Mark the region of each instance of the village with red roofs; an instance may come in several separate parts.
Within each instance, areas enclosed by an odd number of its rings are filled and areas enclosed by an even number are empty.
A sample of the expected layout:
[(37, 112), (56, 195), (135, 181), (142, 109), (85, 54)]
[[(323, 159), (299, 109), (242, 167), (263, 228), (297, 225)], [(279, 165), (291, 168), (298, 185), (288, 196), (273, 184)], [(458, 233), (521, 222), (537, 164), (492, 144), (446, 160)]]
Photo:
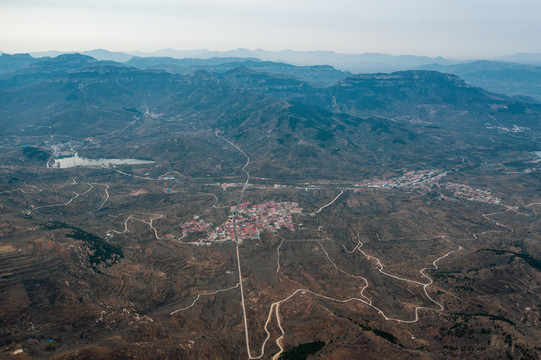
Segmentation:
[(197, 233), (206, 232), (207, 236), (194, 241), (192, 244), (197, 245), (209, 245), (213, 242), (220, 241), (232, 241), (235, 239), (234, 232), (234, 214), (236, 210), (237, 237), (240, 244), (245, 240), (258, 239), (261, 233), (266, 231), (271, 233), (275, 233), (279, 230), (283, 229), (291, 231), (295, 231), (295, 225), (293, 222), (293, 214), (299, 214), (302, 210), (297, 202), (274, 202), (270, 201), (261, 204), (251, 205), (244, 203), (240, 203), (238, 207), (230, 206), (230, 214), (226, 222), (213, 228), (213, 224), (200, 220), (198, 216), (194, 216), (194, 220), (182, 224), (183, 232), (184, 236)]

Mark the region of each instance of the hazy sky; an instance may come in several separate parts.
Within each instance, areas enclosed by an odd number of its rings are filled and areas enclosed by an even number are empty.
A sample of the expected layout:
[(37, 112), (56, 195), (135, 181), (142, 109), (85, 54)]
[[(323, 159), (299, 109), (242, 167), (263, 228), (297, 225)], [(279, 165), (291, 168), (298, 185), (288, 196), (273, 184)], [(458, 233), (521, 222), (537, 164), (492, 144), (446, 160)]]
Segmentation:
[(8, 53), (53, 50), (78, 51), (103, 48), (115, 51), (152, 51), (164, 48), (226, 50), (238, 48), (277, 50), (287, 49), (304, 50), (331, 50), (344, 53), (379, 52), (393, 54), (406, 54), (468, 58), (490, 57), (520, 52), (541, 52), (541, 0), (271, 0), (61, 0), (0, 0), (0, 50)]

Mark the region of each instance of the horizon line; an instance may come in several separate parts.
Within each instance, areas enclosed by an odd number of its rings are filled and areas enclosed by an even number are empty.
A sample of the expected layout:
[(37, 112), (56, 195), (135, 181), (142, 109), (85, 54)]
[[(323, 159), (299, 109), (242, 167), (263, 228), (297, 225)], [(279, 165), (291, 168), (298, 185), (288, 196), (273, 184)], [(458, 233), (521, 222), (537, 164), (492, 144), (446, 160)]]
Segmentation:
[[(18, 54), (28, 54), (34, 57), (32, 54), (56, 53), (65, 54), (70, 54), (99, 51), (103, 51), (113, 53), (118, 53), (133, 56), (138, 56), (138, 54), (152, 55), (157, 53), (166, 51), (181, 52), (202, 52), (222, 54), (235, 51), (261, 52), (274, 53), (292, 52), (309, 54), (310, 53), (328, 53), (334, 55), (347, 56), (378, 55), (398, 57), (424, 57), (434, 59), (459, 60), (473, 60), (494, 59), (522, 55), (541, 55), (541, 52), (530, 52), (524, 51), (512, 53), (507, 53), (503, 55), (495, 55), (488, 57), (477, 57), (479, 56), (465, 57), (460, 56), (454, 57), (448, 57), (441, 55), (433, 56), (420, 54), (404, 53), (393, 53), (373, 52), (353, 53), (339, 52), (332, 50), (319, 49), (317, 50), (298, 50), (287, 48), (279, 50), (269, 50), (260, 48), (252, 49), (240, 47), (226, 50), (212, 50), (207, 48), (191, 49), (177, 49), (168, 47), (150, 51), (136, 50), (112, 50), (98, 47), (98, 48), (83, 50), (60, 50), (56, 49), (32, 51), (31, 49), (25, 52), (11, 52), (0, 50), (1, 54), (15, 55)], [(165, 56), (157, 56), (160, 57), (167, 57)]]

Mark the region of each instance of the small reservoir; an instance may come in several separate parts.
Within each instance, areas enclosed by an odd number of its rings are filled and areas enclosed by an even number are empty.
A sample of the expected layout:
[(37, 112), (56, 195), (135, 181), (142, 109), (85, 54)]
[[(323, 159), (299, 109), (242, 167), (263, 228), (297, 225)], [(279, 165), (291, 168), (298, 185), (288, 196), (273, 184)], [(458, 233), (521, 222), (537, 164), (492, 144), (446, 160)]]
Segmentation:
[(131, 159), (106, 159), (108, 158), (93, 159), (82, 157), (80, 157), (77, 153), (73, 156), (54, 159), (54, 162), (48, 167), (55, 168), (69, 168), (79, 166), (101, 166), (124, 165), (130, 165), (151, 164), (155, 162), (151, 160)]

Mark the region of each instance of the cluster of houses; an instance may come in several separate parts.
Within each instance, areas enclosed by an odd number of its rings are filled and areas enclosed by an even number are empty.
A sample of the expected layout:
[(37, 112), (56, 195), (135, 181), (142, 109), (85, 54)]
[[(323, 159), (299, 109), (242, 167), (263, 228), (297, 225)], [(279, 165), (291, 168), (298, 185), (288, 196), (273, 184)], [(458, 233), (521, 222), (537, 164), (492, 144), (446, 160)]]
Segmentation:
[(214, 228), (211, 224), (197, 218), (182, 225), (184, 236), (198, 232), (206, 232), (207, 236), (194, 242), (196, 245), (205, 244), (209, 244), (216, 241), (231, 241), (235, 240), (234, 218), (235, 217), (237, 238), (240, 244), (243, 240), (255, 239), (259, 238), (260, 234), (265, 231), (272, 233), (276, 233), (280, 229), (295, 231), (295, 226), (293, 222), (293, 214), (299, 214), (302, 210), (296, 202), (274, 202), (270, 201), (261, 204), (251, 205), (244, 203), (239, 204), (238, 207), (232, 206), (230, 209), (230, 214), (226, 222)]
[(493, 195), (490, 191), (473, 188), (467, 185), (447, 182), (442, 186), (452, 192), (456, 198), (463, 198), (470, 201), (474, 201), (498, 205), (501, 204), (501, 200)]
[(195, 233), (208, 231), (212, 228), (212, 224), (200, 219), (196, 216), (195, 215), (194, 220), (187, 222), (182, 225), (183, 233), (184, 236)]
[(404, 188), (416, 188), (426, 190), (443, 178), (446, 174), (446, 172), (439, 170), (421, 170), (419, 171), (409, 171), (402, 176), (397, 178), (377, 180), (369, 182), (365, 182), (354, 185), (357, 191), (365, 189), (372, 190)]
[(441, 199), (451, 201), (460, 198), (472, 201), (482, 202), (496, 205), (501, 204), (501, 200), (492, 194), (490, 191), (473, 188), (467, 185), (449, 182), (441, 184), (440, 181), (447, 173), (440, 170), (423, 170), (419, 171), (409, 171), (402, 176), (397, 178), (377, 180), (355, 184), (354, 191), (369, 190), (394, 189), (398, 188), (415, 189), (425, 192), (431, 191), (434, 185), (448, 190), (453, 193), (453, 197), (447, 196), (441, 193)]

